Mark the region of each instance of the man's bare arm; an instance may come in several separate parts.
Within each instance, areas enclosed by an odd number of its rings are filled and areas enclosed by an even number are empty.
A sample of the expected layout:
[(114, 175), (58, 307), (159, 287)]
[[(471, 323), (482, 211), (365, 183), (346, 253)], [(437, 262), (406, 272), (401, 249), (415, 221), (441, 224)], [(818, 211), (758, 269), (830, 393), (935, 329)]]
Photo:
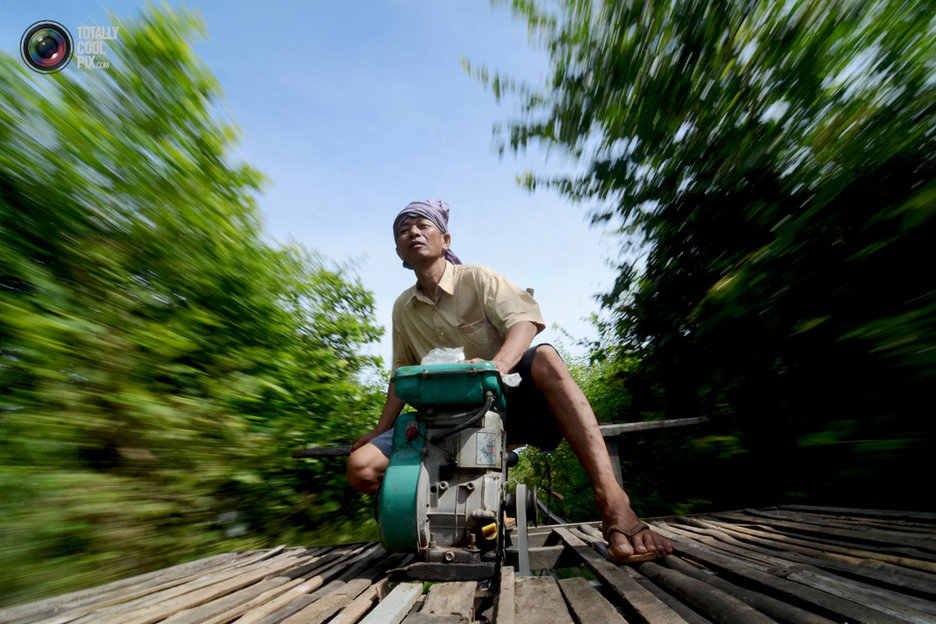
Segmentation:
[(394, 391), (394, 385), (391, 380), (388, 387), (386, 402), (377, 425), (375, 429), (357, 439), (352, 446), (352, 452), (356, 450), (380, 434), (390, 430), (393, 426), (397, 418), (402, 411), (406, 403), (397, 397)]

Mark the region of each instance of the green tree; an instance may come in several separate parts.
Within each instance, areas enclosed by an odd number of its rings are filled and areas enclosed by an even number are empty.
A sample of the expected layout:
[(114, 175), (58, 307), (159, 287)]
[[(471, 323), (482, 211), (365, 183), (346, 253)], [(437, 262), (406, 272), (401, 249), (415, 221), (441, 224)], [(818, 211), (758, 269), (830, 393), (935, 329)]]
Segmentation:
[(0, 575), (0, 603), (11, 603), (101, 582), (218, 551), (368, 535), (369, 507), (344, 481), (342, 465), (288, 459), (291, 447), (351, 440), (379, 411), (380, 393), (360, 382), (380, 362), (358, 354), (382, 332), (373, 322), (374, 300), (347, 267), (340, 267), (298, 247), (274, 248), (264, 241), (255, 197), (263, 176), (228, 156), (237, 132), (216, 106), (221, 88), (192, 52), (189, 41), (203, 29), (190, 13), (149, 10), (134, 23), (121, 24), (121, 39), (108, 48), (109, 69), (41, 75), (26, 71), (18, 60), (0, 54), (0, 513), (0, 550), (6, 562)]
[[(601, 2), (571, 0), (549, 6), (517, 0), (511, 3), (553, 59), (545, 88), (519, 84), (481, 68), (473, 70), (499, 97), (510, 92), (521, 99), (521, 117), (500, 129), (503, 146), (519, 151), (534, 143), (561, 149), (580, 161), (576, 174), (547, 177), (526, 174), (527, 187), (549, 186), (571, 199), (599, 205), (591, 219), (617, 229), (624, 247), (636, 245), (644, 254), (621, 264), (616, 285), (603, 299), (619, 341), (641, 361), (627, 383), (634, 399), (632, 414), (707, 415), (713, 419), (709, 435), (696, 441), (698, 451), (715, 459), (704, 471), (660, 472), (674, 500), (705, 497), (720, 506), (766, 504), (796, 499), (862, 504), (925, 506), (907, 473), (926, 471), (934, 429), (918, 406), (927, 404), (927, 387), (936, 373), (936, 281), (925, 260), (936, 221), (936, 69), (935, 8), (931, 2), (819, 0), (779, 3), (727, 1)], [(679, 457), (648, 457), (655, 467)]]

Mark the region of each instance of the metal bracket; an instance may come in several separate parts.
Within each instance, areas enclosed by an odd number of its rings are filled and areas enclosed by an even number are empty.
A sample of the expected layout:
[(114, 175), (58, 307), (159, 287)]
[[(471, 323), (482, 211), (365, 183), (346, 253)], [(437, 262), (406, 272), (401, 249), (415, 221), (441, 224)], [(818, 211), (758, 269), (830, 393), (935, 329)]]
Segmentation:
[(516, 510), (516, 517), (518, 533), (518, 574), (521, 576), (530, 576), (529, 551), (529, 546), (527, 528), (527, 489), (526, 485), (522, 483), (518, 483), (516, 487), (516, 497), (517, 501)]

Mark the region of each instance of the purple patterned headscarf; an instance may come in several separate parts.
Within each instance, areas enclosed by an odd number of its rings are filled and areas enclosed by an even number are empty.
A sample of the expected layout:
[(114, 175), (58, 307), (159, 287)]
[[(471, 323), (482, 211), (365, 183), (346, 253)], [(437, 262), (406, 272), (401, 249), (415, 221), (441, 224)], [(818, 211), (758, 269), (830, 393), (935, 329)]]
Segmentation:
[[(396, 217), (393, 224), (393, 231), (394, 241), (396, 241), (398, 228), (405, 218), (410, 217), (426, 218), (433, 222), (443, 234), (448, 232), (447, 224), (450, 207), (444, 200), (431, 199), (423, 201), (414, 201), (408, 204)], [(444, 257), (453, 264), (462, 264), (459, 259), (450, 249), (445, 252)], [(410, 265), (404, 261), (402, 265), (406, 268), (413, 269)]]

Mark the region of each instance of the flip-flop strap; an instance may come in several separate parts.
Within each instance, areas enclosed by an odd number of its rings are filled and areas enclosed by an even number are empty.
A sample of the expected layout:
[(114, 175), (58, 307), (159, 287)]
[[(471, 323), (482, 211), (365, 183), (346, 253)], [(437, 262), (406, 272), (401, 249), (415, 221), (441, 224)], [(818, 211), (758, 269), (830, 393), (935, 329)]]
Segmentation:
[(620, 533), (630, 538), (631, 538), (641, 531), (650, 527), (644, 521), (639, 521), (636, 524), (626, 529), (618, 525), (612, 525), (606, 528), (604, 532), (606, 541), (610, 535), (615, 532)]

